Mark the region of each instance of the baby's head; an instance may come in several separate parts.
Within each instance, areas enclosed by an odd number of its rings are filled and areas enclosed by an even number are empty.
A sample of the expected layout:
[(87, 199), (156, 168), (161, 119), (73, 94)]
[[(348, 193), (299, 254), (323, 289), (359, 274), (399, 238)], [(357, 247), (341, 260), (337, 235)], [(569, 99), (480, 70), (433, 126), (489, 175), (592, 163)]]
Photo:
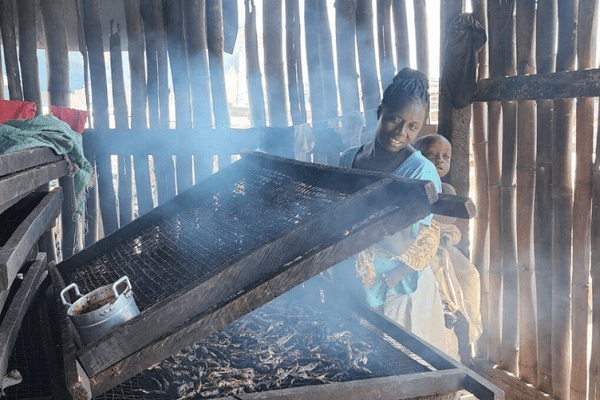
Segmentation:
[(449, 172), (451, 160), (451, 154), (452, 150), (450, 142), (444, 137), (438, 134), (430, 134), (418, 138), (413, 142), (413, 147), (418, 150), (435, 165), (437, 171), (440, 177), (444, 177)]

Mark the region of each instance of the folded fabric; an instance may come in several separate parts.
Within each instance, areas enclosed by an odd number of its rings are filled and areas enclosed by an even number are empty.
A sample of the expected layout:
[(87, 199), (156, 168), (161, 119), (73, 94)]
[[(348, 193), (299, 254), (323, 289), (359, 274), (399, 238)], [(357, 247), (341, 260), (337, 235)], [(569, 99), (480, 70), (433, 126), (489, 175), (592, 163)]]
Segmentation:
[(87, 196), (87, 188), (91, 186), (92, 166), (83, 154), (82, 136), (71, 129), (68, 124), (53, 116), (41, 115), (28, 120), (20, 121), (17, 127), (7, 123), (0, 126), (0, 153), (12, 153), (38, 147), (49, 147), (57, 153), (65, 156), (70, 165), (69, 172), (74, 178), (74, 188), (78, 206), (73, 218), (74, 220), (83, 213)]
[(9, 100), (0, 100), (0, 123), (3, 123), (8, 120), (15, 119), (29, 119), (35, 117), (36, 108), (36, 104), (32, 102), (28, 102)]

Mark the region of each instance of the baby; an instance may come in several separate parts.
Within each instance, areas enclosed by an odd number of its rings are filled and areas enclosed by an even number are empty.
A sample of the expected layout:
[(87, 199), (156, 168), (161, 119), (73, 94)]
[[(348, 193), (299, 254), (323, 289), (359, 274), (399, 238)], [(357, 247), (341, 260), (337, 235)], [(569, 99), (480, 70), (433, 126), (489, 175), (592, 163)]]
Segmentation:
[[(461, 362), (469, 364), (471, 355), (471, 344), (481, 335), (482, 329), (480, 309), (480, 282), (478, 272), (473, 264), (459, 251), (454, 247), (461, 239), (460, 231), (453, 224), (457, 218), (438, 215), (434, 215), (441, 225), (440, 245), (437, 255), (431, 263), (432, 268), (439, 284), (446, 310), (446, 325), (449, 330), (447, 337), (447, 349), (455, 356), (460, 354)], [(435, 165), (437, 172), (441, 178), (447, 175), (450, 168), (452, 147), (449, 141), (444, 137), (438, 134), (431, 134), (419, 138), (413, 143), (413, 147), (418, 150)], [(442, 194), (456, 194), (454, 188), (446, 183), (442, 183)], [(456, 336), (452, 335), (452, 329)]]

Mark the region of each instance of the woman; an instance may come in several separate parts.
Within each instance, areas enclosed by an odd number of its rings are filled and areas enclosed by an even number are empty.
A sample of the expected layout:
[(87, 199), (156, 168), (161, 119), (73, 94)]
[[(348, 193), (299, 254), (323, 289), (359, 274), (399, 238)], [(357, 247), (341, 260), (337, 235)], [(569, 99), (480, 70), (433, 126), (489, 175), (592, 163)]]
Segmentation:
[[(356, 263), (356, 272), (362, 281), (368, 303), (402, 326), (444, 351), (445, 347), (443, 306), (436, 280), (428, 263), (435, 255), (439, 245), (440, 233), (439, 224), (428, 216), (405, 231), (389, 237), (359, 254)], [(441, 181), (434, 165), (409, 144), (415, 139), (425, 122), (429, 111), (428, 79), (421, 72), (406, 68), (396, 75), (392, 83), (386, 89), (377, 111), (378, 122), (373, 140), (359, 147), (350, 148), (343, 153), (340, 162), (341, 167), (362, 169), (385, 172), (408, 178), (421, 179), (433, 181), (438, 191), (441, 192)]]

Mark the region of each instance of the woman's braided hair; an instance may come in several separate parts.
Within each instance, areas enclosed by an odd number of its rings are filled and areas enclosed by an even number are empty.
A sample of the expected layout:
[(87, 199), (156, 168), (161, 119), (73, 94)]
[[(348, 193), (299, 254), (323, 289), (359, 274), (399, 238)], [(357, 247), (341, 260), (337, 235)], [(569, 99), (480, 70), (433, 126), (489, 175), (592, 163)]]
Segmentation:
[(401, 106), (409, 102), (415, 102), (425, 106), (427, 113), (429, 113), (430, 99), (428, 88), (429, 88), (428, 79), (422, 72), (409, 68), (405, 68), (398, 72), (395, 76), (392, 83), (385, 89), (382, 100), (377, 110), (377, 117), (379, 120), (383, 107), (393, 109)]

